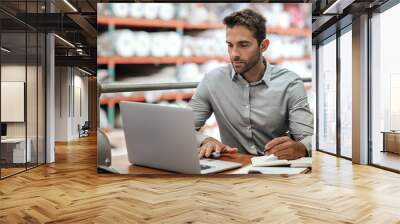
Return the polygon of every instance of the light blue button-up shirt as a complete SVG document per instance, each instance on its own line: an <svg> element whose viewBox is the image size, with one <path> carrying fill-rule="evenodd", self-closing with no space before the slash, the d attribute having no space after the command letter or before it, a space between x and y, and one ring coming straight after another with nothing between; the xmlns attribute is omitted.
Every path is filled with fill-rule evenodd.
<svg viewBox="0 0 400 224"><path fill-rule="evenodd" d="M270 141L274 138L284 136L289 132L294 140L302 142L306 147L308 152L308 156L311 156L311 144L313 132L313 115L310 110L303 82L297 74L286 69L281 68L266 63L267 67L261 80L249 84L240 74L236 74L231 64L215 69L207 73L199 84L189 104L194 113L195 127L197 131L203 126L208 118L214 113L219 127L221 141L226 144L232 147L237 147L241 153L246 153L254 155L263 155L265 146ZM200 145L208 136L197 132L198 145Z"/></svg>

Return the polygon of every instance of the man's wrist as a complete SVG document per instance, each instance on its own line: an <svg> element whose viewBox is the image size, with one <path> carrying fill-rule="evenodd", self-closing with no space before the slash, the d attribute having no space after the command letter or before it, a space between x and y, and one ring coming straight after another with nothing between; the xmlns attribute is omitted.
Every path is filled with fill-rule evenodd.
<svg viewBox="0 0 400 224"><path fill-rule="evenodd" d="M304 157L308 156L308 151L306 146L301 142L297 142L299 150L302 154L302 157Z"/></svg>
<svg viewBox="0 0 400 224"><path fill-rule="evenodd" d="M305 137L298 142L300 142L306 147L307 153L307 157L311 157L312 155L312 136L307 136Z"/></svg>

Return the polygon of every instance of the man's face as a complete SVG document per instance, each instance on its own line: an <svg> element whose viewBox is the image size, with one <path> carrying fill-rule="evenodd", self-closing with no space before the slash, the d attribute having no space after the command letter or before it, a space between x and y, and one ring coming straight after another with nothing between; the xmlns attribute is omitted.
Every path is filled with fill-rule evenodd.
<svg viewBox="0 0 400 224"><path fill-rule="evenodd" d="M231 28L228 27L226 31L226 41L228 45L228 50L230 59L234 69L236 73L243 74L250 70L252 68L259 62L262 52L262 51L256 39L251 31L244 26L238 25L240 26L235 26Z"/></svg>

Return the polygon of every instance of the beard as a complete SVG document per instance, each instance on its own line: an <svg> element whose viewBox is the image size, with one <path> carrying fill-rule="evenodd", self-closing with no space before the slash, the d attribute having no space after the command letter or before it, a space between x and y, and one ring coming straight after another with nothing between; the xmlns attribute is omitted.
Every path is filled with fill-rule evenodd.
<svg viewBox="0 0 400 224"><path fill-rule="evenodd" d="M254 67L259 61L261 56L261 53L257 51L256 54L251 57L247 60L242 60L238 57L233 59L231 59L231 63L236 73L240 74L244 74Z"/></svg>

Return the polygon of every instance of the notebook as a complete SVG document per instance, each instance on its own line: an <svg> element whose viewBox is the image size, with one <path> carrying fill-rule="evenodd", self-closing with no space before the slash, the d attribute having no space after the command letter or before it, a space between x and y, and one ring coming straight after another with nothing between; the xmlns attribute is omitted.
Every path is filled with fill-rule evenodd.
<svg viewBox="0 0 400 224"><path fill-rule="evenodd" d="M251 158L252 166L255 167L262 167L283 166L289 166L295 168L303 168L312 167L312 157L304 157L294 160L279 160L274 154L271 155L256 157Z"/></svg>
<svg viewBox="0 0 400 224"><path fill-rule="evenodd" d="M294 175L306 173L311 170L309 169L311 168L306 168L278 167L255 167L250 164L248 165L243 167L232 172L229 173L232 174L257 174L276 175Z"/></svg>

